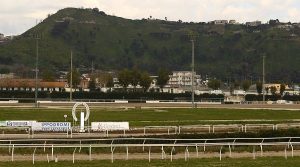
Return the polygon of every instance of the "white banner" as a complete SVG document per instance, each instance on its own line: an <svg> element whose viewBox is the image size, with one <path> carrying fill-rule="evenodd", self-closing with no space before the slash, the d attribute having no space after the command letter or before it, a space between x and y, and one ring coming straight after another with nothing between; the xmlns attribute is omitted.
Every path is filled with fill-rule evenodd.
<svg viewBox="0 0 300 167"><path fill-rule="evenodd" d="M129 122L92 122L91 125L91 129L95 131L113 130L129 130Z"/></svg>
<svg viewBox="0 0 300 167"><path fill-rule="evenodd" d="M2 126L6 126L6 121L0 121L0 128Z"/></svg>
<svg viewBox="0 0 300 167"><path fill-rule="evenodd" d="M21 121L17 120L19 121L6 121L6 125L4 126L11 127L31 127L33 123L37 122L35 121Z"/></svg>
<svg viewBox="0 0 300 167"><path fill-rule="evenodd" d="M71 123L69 122L36 122L32 125L32 129L35 131L57 131L55 132L60 131L68 131L70 128L71 127Z"/></svg>

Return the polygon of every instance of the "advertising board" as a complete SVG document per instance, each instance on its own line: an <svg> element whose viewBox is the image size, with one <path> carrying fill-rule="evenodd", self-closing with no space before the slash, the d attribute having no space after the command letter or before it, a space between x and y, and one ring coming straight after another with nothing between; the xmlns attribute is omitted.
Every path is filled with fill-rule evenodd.
<svg viewBox="0 0 300 167"><path fill-rule="evenodd" d="M71 123L69 122L36 122L32 125L32 129L35 131L57 131L55 132L62 131L68 131L70 129L71 125Z"/></svg>
<svg viewBox="0 0 300 167"><path fill-rule="evenodd" d="M93 131L97 131L114 130L129 130L129 122L92 122L91 124L91 128Z"/></svg>
<svg viewBox="0 0 300 167"><path fill-rule="evenodd" d="M35 121L27 121L23 120L25 121L19 120L16 121L12 120L10 121L4 121L6 122L5 126L8 127L31 127L33 123L37 122Z"/></svg>

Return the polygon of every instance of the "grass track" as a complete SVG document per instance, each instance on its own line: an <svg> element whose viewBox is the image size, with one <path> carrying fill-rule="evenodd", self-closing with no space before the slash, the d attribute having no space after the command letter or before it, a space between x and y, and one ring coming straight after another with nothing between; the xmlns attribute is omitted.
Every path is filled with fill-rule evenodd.
<svg viewBox="0 0 300 167"><path fill-rule="evenodd" d="M208 120L253 120L257 119L262 120L275 120L279 121L293 119L300 119L300 110L296 111L280 110L260 110L248 109L250 110L242 109L194 109L196 110L188 109L170 109L150 110L152 109L135 110L109 109L95 109L91 108L91 114L90 121L129 121L131 126L159 125L172 125L195 124L199 124ZM71 121L71 110L63 109L29 109L7 108L0 108L0 120L26 120L49 121L64 121L63 115L66 114L68 115L68 121Z"/></svg>

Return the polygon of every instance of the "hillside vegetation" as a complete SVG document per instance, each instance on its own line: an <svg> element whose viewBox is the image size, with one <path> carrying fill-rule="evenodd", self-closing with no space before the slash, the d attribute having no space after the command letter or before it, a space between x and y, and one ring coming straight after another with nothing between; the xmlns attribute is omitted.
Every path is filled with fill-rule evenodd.
<svg viewBox="0 0 300 167"><path fill-rule="evenodd" d="M266 54L267 81L284 80L288 82L300 82L300 55L300 28L295 27L288 30L269 25L262 25L258 27L247 27L243 25L218 25L199 23L185 23L150 19L132 20L107 15L103 12L93 9L83 9L67 8L61 10L7 44L0 45L0 64L12 67L19 67L23 65L30 68L34 66L35 52L35 34L39 34L40 68L45 69L67 69L69 65L70 49L74 54L74 63L76 67L87 68L92 66L92 61L96 69L109 70L116 70L136 67L154 73L161 67L171 70L190 70L191 58L191 44L189 34L197 34L195 53L196 73L217 77L224 80L237 79L252 79L257 80L261 77L262 65L262 55Z"/></svg>

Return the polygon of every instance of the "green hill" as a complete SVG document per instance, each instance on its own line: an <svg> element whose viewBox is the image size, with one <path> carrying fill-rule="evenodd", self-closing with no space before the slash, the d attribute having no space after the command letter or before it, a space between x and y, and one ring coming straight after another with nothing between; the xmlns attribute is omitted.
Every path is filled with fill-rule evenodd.
<svg viewBox="0 0 300 167"><path fill-rule="evenodd" d="M195 60L197 73L214 76L224 80L237 79L260 79L262 69L262 55L266 54L267 79L300 82L300 55L300 28L295 27L288 30L280 29L270 25L262 25L258 27L247 27L243 25L217 25L201 23L187 23L148 19L138 20L131 20L108 15L95 9L85 9L65 8L47 18L42 22L10 42L0 46L0 64L14 67L24 65L28 67L34 67L35 51L35 43L34 34L38 34L42 37L39 41L41 69L67 69L69 63L70 49L74 51L74 64L78 67L91 67L92 61L97 69L109 70L135 67L155 73L157 69L163 67L172 70L189 70L191 60L191 44L188 34L193 33L198 35L195 50Z"/></svg>

